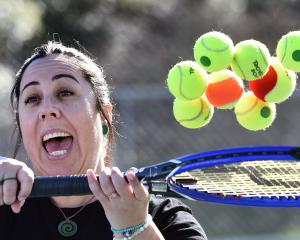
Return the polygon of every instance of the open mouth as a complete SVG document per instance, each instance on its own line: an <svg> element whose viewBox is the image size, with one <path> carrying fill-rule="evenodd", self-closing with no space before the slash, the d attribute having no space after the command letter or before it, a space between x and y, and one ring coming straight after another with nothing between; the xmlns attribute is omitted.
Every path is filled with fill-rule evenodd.
<svg viewBox="0 0 300 240"><path fill-rule="evenodd" d="M73 137L68 133L64 132L54 132L56 133L52 133L44 135L42 139L42 143L44 148L48 155L52 158L62 158L66 156L70 151L72 146L73 141Z"/></svg>

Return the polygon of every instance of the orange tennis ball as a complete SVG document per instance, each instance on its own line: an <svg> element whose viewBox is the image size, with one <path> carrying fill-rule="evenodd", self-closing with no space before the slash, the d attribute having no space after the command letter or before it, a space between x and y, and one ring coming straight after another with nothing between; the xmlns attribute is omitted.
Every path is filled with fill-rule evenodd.
<svg viewBox="0 0 300 240"><path fill-rule="evenodd" d="M208 78L208 85L205 93L208 100L212 105L218 108L223 109L229 109L233 108L244 92L244 86L243 82L240 77L233 72L229 70L221 70L223 71L215 72L211 73Z"/></svg>
<svg viewBox="0 0 300 240"><path fill-rule="evenodd" d="M286 69L282 64L278 58L272 57L271 60L271 65L267 73L261 78L257 80L251 81L249 83L250 88L256 96L258 98L261 100L272 103L280 103L284 101L290 97L295 90L296 82L297 75L292 71Z"/></svg>

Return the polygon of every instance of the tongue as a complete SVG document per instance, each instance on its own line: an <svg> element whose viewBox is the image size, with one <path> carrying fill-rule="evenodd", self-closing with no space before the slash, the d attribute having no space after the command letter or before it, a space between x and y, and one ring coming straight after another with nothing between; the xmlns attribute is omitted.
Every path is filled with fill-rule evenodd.
<svg viewBox="0 0 300 240"><path fill-rule="evenodd" d="M64 137L62 138L54 138L49 140L45 143L45 147L48 152L52 152L56 151L67 150L71 145L73 141L73 138L71 137Z"/></svg>

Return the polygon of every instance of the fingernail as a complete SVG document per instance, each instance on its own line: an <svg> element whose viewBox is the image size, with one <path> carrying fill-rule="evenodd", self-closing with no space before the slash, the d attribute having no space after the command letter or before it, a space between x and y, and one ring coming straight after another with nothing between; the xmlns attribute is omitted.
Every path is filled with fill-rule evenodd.
<svg viewBox="0 0 300 240"><path fill-rule="evenodd" d="M104 172L106 175L110 175L111 173L111 169L107 167L105 167Z"/></svg>
<svg viewBox="0 0 300 240"><path fill-rule="evenodd" d="M13 208L13 212L16 214L18 214L20 212L20 208Z"/></svg>
<svg viewBox="0 0 300 240"><path fill-rule="evenodd" d="M132 172L129 172L127 176L128 180L130 181L134 181L134 176Z"/></svg>
<svg viewBox="0 0 300 240"><path fill-rule="evenodd" d="M92 174L92 169L87 169L86 174L89 176L93 175Z"/></svg>

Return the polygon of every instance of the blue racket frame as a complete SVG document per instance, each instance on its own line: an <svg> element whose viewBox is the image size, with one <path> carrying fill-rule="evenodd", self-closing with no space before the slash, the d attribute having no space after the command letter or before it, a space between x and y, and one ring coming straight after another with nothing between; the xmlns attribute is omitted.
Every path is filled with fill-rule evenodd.
<svg viewBox="0 0 300 240"><path fill-rule="evenodd" d="M171 179L174 175L195 169L211 167L212 166L249 161L266 160L281 160L300 161L299 151L299 147L283 146L261 146L257 147L253 147L237 148L220 150L188 155L175 159L183 163L188 162L194 159L206 159L212 156L220 155L220 159L198 161L194 163L180 166L177 168L166 177L166 180L171 190L176 192L185 197L194 200L206 201L211 202L235 205L247 206L266 207L299 207L300 205L299 197L294 198L290 197L279 197L281 198L273 197L248 197L226 196L193 190L189 190L176 185ZM229 157L225 158L222 156L233 154L238 152L239 154L243 152L248 153L250 148L252 154L238 157ZM276 147L276 154L272 153ZM295 155L290 153L295 150ZM260 153L257 156L254 152Z"/></svg>

